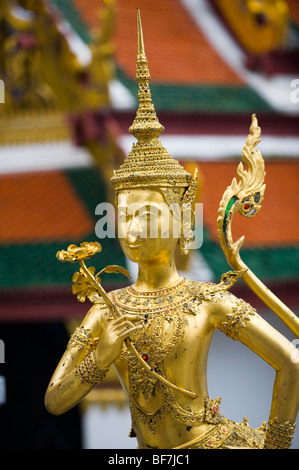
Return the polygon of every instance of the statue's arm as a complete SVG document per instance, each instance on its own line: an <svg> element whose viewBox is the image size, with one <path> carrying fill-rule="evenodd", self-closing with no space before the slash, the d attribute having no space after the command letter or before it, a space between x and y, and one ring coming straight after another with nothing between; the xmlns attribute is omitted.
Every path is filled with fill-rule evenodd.
<svg viewBox="0 0 299 470"><path fill-rule="evenodd" d="M105 310L95 304L89 311L79 327L73 333L68 343L66 350L58 364L47 389L45 397L45 405L48 411L57 415L64 413L74 406L92 389L94 385L87 382L83 382L80 372L80 365L95 348L98 342L101 331L100 324L101 316L105 314Z"/></svg>
<svg viewBox="0 0 299 470"><path fill-rule="evenodd" d="M81 324L71 336L66 349L51 379L45 395L45 406L50 413L57 415L64 413L81 401L92 389L96 385L104 378L113 362L119 357L123 347L123 341L137 328L141 326L134 326L134 321L139 318L132 315L125 315L116 319L112 318L109 309L103 304L95 304L89 311Z"/></svg>
<svg viewBox="0 0 299 470"><path fill-rule="evenodd" d="M245 302L228 293L214 304L214 317L215 326L234 340L238 340L248 347L274 368L276 372L266 442L267 447L279 448L280 444L284 448L290 446L295 423L299 407L299 363L292 361L293 346L290 341L286 338L274 328L257 313L255 309Z"/></svg>

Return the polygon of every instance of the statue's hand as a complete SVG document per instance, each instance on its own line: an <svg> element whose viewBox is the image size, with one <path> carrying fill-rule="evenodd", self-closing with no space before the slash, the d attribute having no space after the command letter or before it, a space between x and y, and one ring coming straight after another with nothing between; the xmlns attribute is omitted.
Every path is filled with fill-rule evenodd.
<svg viewBox="0 0 299 470"><path fill-rule="evenodd" d="M102 332L99 343L95 351L95 358L100 369L104 369L109 368L114 361L118 358L122 351L123 345L123 341L131 335L136 330L143 328L142 324L134 326L134 322L140 321L140 316L127 314L115 319L110 319L104 318L102 321Z"/></svg>

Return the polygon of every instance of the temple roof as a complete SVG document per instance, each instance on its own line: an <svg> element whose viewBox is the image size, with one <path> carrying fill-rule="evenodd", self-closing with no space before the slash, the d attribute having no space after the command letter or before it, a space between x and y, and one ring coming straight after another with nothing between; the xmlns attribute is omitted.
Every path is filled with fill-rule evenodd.
<svg viewBox="0 0 299 470"><path fill-rule="evenodd" d="M248 51L244 50L223 22L223 15L215 14L215 0L195 2L186 0L162 1L154 0L150 2L133 0L116 1L115 57L117 68L117 77L136 97L135 74L135 63L131 58L136 56L136 7L141 9L147 56L152 77L151 88L157 109L173 111L239 113L285 111L298 113L283 95L290 82L278 85L272 76L269 54L265 54L259 60L264 60L268 65L267 72L270 76L264 77L264 70L251 70L246 66L248 59ZM98 27L99 19L96 13L100 6L100 2L77 0L54 0L56 4L70 22L84 42L89 42L93 30ZM292 39L295 43L295 50L298 59L299 43L299 30L295 27L297 7L295 1L290 0ZM299 62L288 56L284 61L288 61L288 65ZM276 48L285 51L287 46ZM276 65L276 74L280 72ZM281 100L276 99L281 94Z"/></svg>

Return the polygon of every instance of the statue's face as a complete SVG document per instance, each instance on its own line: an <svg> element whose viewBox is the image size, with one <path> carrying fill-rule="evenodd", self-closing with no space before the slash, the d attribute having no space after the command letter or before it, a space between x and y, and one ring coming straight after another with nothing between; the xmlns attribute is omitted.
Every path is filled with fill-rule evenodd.
<svg viewBox="0 0 299 470"><path fill-rule="evenodd" d="M118 194L118 230L120 243L125 254L131 261L152 263L163 262L167 263L175 251L178 241L178 232L179 228L161 192L153 189L133 189L122 191Z"/></svg>

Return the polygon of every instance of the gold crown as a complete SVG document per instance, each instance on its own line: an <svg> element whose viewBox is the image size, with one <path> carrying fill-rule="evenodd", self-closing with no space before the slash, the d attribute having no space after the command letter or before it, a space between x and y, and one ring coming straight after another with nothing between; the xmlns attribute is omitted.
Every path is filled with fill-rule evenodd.
<svg viewBox="0 0 299 470"><path fill-rule="evenodd" d="M137 9L138 52L137 59L136 79L139 85L138 94L139 106L134 120L129 130L137 140L127 158L118 170L115 170L111 181L116 190L129 188L152 187L179 187L183 188L189 186L192 177L168 152L162 145L159 136L164 130L157 117L152 100L149 86L150 76L146 55L145 54L140 13Z"/></svg>

